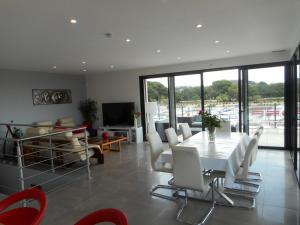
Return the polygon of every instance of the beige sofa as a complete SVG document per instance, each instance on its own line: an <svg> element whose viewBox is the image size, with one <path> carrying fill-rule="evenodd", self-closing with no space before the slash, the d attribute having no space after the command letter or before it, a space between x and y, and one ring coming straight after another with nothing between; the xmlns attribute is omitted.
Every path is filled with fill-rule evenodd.
<svg viewBox="0 0 300 225"><path fill-rule="evenodd" d="M55 154L59 163L63 163L72 162L78 160L84 161L86 158L85 143L79 140L80 138L84 137L84 133L74 134L70 131L51 136L52 143L54 146L53 151ZM44 137L31 140L24 143L25 150L32 152L37 152L36 159L39 155L43 158L50 158L49 143L49 137ZM59 128L53 128L52 121L43 121L33 124L39 127L31 127L26 129L25 134L28 137L38 136L40 135L58 132L61 131L65 131L67 128L60 126ZM98 163L104 163L104 156L102 151L99 145L92 144L88 144L88 158L93 157L98 159ZM67 120L63 119L62 121L64 126L66 125L76 125L69 119ZM41 146L41 148L37 147L35 149L34 147L28 148L31 146L37 146L35 145ZM44 148L44 150L40 150Z"/></svg>

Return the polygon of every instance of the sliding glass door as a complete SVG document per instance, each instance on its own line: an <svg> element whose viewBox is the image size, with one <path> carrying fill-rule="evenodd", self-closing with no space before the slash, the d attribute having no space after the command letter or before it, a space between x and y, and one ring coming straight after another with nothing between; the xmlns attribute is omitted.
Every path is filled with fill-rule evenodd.
<svg viewBox="0 0 300 225"><path fill-rule="evenodd" d="M161 77L159 78L150 78L145 80L145 102L156 102L157 104L156 110L155 114L152 115L154 120L155 125L155 129L157 130L161 137L163 141L166 141L164 130L165 129L169 127L170 120L169 119L169 92L168 77ZM146 123L146 128L147 126L147 121Z"/></svg>
<svg viewBox="0 0 300 225"><path fill-rule="evenodd" d="M204 109L215 115L216 115L223 119L231 122L231 131L234 132L239 131L239 78L238 69L234 69L232 70L223 70L208 72L203 72L204 96Z"/></svg>
<svg viewBox="0 0 300 225"><path fill-rule="evenodd" d="M285 69L283 65L278 67L274 67L251 69L248 70L248 93L249 125L249 134L251 135L254 133L258 126L263 125L264 127L264 132L260 140L260 145L263 146L284 147L284 136L285 112L285 108L284 89L284 85Z"/></svg>
<svg viewBox="0 0 300 225"><path fill-rule="evenodd" d="M201 108L201 78L200 74L194 74L190 75L174 76L175 88L175 97L176 115L176 119L177 131L180 123L188 123L191 128L192 132L194 133L198 132L202 130L202 124L201 119L198 115Z"/></svg>
<svg viewBox="0 0 300 225"><path fill-rule="evenodd" d="M141 77L141 83L145 87L142 98L145 102L157 102L157 110L154 116L155 126L163 141L166 141L164 130L171 126L178 130L179 123L188 123L194 133L204 130L201 119L198 115L200 109L204 109L217 116L223 119L231 121L231 132L248 132L251 136L260 125L264 125L264 133L260 140L260 146L285 148L285 122L289 121L289 117L286 118L286 106L285 93L285 73L287 68L285 64L270 64L270 66L258 67L239 67L232 69L202 71L180 74L168 74L153 78L149 76ZM298 94L298 115L300 115L300 98ZM300 133L300 118L298 124L298 133ZM299 64L298 66L297 75L299 80ZM300 148L300 141L298 141L298 148ZM146 119L144 125L146 126ZM299 91L300 87L298 82Z"/></svg>

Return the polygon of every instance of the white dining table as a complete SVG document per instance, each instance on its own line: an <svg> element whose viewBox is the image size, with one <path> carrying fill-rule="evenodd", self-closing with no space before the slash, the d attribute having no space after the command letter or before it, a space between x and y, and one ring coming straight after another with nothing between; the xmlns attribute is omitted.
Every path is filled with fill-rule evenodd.
<svg viewBox="0 0 300 225"><path fill-rule="evenodd" d="M194 147L198 150L201 162L203 169L210 170L216 170L225 172L225 186L228 187L232 186L234 183L236 173L242 163L247 146L251 138L245 133L233 132L226 134L217 134L214 142L209 141L207 132L200 132L180 143L176 146L189 147ZM168 150L163 152L160 157L162 161L167 162L172 162L172 151Z"/></svg>

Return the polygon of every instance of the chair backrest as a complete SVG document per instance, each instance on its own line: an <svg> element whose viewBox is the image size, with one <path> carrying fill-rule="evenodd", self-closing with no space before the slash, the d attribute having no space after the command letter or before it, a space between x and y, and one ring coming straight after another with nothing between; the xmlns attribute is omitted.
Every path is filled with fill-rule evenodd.
<svg viewBox="0 0 300 225"><path fill-rule="evenodd" d="M57 124L62 127L75 127L76 125L72 117L66 117L58 119Z"/></svg>
<svg viewBox="0 0 300 225"><path fill-rule="evenodd" d="M242 178L246 178L248 175L249 167L251 166L253 159L252 160L253 154L253 153L256 149L257 145L257 137L255 134L251 139L248 145L247 146L243 162L242 166L242 175L241 173Z"/></svg>
<svg viewBox="0 0 300 225"><path fill-rule="evenodd" d="M182 130L183 140L185 140L190 137L192 136L192 132L188 124L189 123L183 123L179 125L181 132Z"/></svg>
<svg viewBox="0 0 300 225"><path fill-rule="evenodd" d="M44 192L36 188L32 188L16 193L15 193L6 198L0 202L0 212L4 211L6 209L16 203L24 200L28 200L32 199L38 201L39 203L39 212L36 208L37 213L34 213L32 218L28 215L27 214L27 219L32 219L32 225L37 225L41 224L42 220L45 215L45 214L47 207L47 198ZM13 215L18 212L17 210L13 209L11 210L6 212L2 214L0 214L0 223L4 220L8 221L8 218L3 218L6 217L11 217L11 216L15 217L14 221L16 221L16 218L20 219L19 224L22 224L24 218L22 217L18 217L18 215Z"/></svg>
<svg viewBox="0 0 300 225"><path fill-rule="evenodd" d="M178 144L179 143L177 133L176 135L175 129L171 127L172 128L165 129L165 133L170 147L171 147Z"/></svg>
<svg viewBox="0 0 300 225"><path fill-rule="evenodd" d="M147 140L148 140L150 145L151 159L151 165L153 170L157 170L156 166L156 162L160 155L163 151L164 150L162 141L158 133L156 132L152 132L147 135Z"/></svg>
<svg viewBox="0 0 300 225"><path fill-rule="evenodd" d="M255 151L254 149L253 152L250 163L250 166L254 163L257 157L258 150L258 146L260 138L263 132L263 126L260 126L255 132L253 136L253 137L256 136L257 138L257 142L255 147Z"/></svg>
<svg viewBox="0 0 300 225"><path fill-rule="evenodd" d="M94 212L81 219L81 220L74 224L77 225L93 225L104 222L108 222L112 223L116 225L128 225L128 221L127 217L121 210L113 208L109 208L105 209L102 209Z"/></svg>
<svg viewBox="0 0 300 225"><path fill-rule="evenodd" d="M201 163L199 155L197 148L193 147L174 146L172 147L173 163L173 169L174 185L191 189L196 190L203 191L205 187L204 188L204 184Z"/></svg>
<svg viewBox="0 0 300 225"><path fill-rule="evenodd" d="M220 128L219 126L216 130L217 134L230 134L231 132L231 122L226 120L227 121L221 121L220 124Z"/></svg>

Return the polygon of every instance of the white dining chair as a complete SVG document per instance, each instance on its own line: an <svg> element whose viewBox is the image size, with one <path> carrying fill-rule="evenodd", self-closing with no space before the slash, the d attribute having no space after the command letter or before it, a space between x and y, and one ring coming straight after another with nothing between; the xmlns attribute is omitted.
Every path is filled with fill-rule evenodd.
<svg viewBox="0 0 300 225"><path fill-rule="evenodd" d="M190 128L188 123L181 123L179 126L183 136L183 140L185 140L192 136L192 132Z"/></svg>
<svg viewBox="0 0 300 225"><path fill-rule="evenodd" d="M256 136L257 138L257 142L254 150L253 151L250 162L250 165L251 167L256 160L257 158L258 149L258 146L260 138L263 133L263 126L260 126L256 131L253 136L253 137ZM256 181L257 182L262 181L262 176L260 172L248 171L248 179L252 181Z"/></svg>
<svg viewBox="0 0 300 225"><path fill-rule="evenodd" d="M183 190L185 194L184 197L184 201L179 210L177 214L177 220L184 223L193 224L192 222L182 219L181 216L185 207L187 206L188 202L188 194L187 190L191 190L196 191L203 193L207 192L210 190L212 195L211 201L211 205L209 209L201 219L200 223L196 224L204 224L207 220L212 214L214 210L215 201L214 196L214 180L212 176L208 175L203 175L203 170L197 148L193 147L174 146L172 147L173 157L173 177L174 175L173 185Z"/></svg>
<svg viewBox="0 0 300 225"><path fill-rule="evenodd" d="M158 133L154 132L147 135L147 139L149 142L150 146L151 166L154 171L168 173L173 173L173 171L172 164L168 162L164 162L160 157L162 152L165 151L171 151L171 149L164 149L164 147L161 139ZM159 189L164 189L173 190L177 191L177 189L170 185L162 185L160 184L155 186L151 189L150 194L154 196L159 197L170 200L174 200L174 197L172 197L158 193L158 192L155 191ZM172 179L168 181L171 182Z"/></svg>
<svg viewBox="0 0 300 225"><path fill-rule="evenodd" d="M224 121L226 120L220 122L220 127L217 127L216 129L216 133L219 134L230 134L231 132L231 122L229 120L227 121L228 120Z"/></svg>
<svg viewBox="0 0 300 225"><path fill-rule="evenodd" d="M170 127L172 128L165 129L165 132L168 142L170 149L173 146L177 145L179 142L178 137L176 133L174 128Z"/></svg>
<svg viewBox="0 0 300 225"><path fill-rule="evenodd" d="M255 150L257 143L257 138L258 138L255 134L251 139L246 149L246 150L243 161L241 166L236 173L235 180L234 182L242 185L239 187L232 187L226 188L248 193L258 193L260 190L260 185L256 183L252 183L251 181L251 177L249 177L249 169L251 165L251 159L252 155Z"/></svg>

